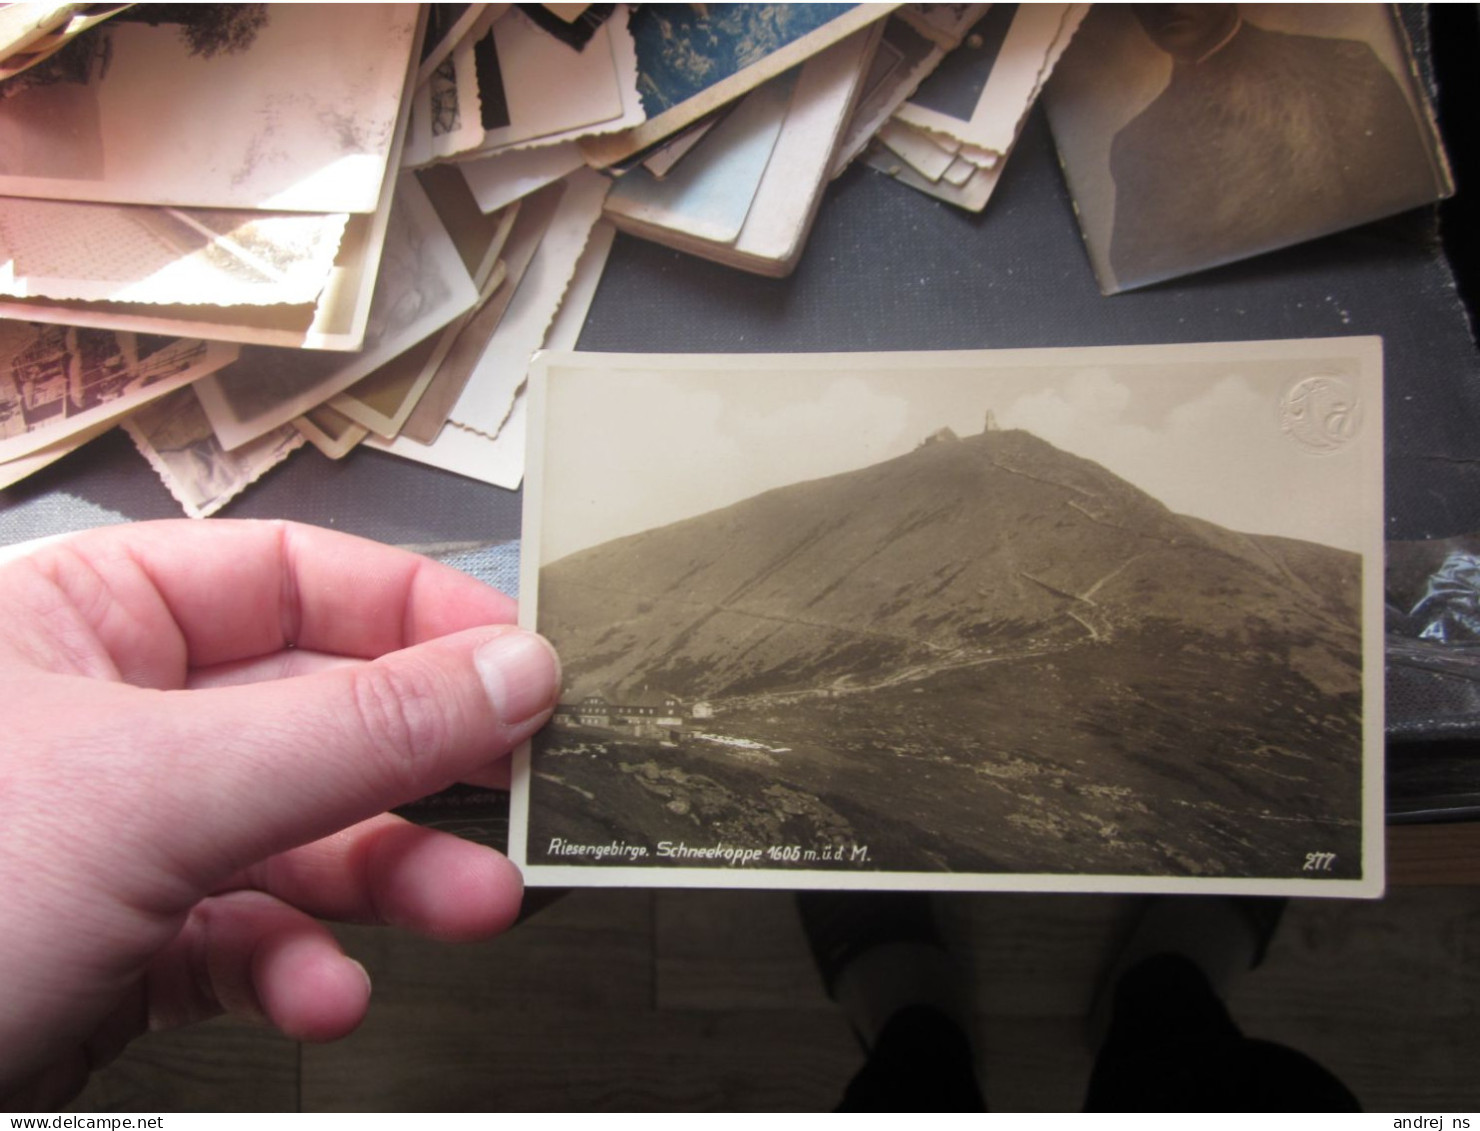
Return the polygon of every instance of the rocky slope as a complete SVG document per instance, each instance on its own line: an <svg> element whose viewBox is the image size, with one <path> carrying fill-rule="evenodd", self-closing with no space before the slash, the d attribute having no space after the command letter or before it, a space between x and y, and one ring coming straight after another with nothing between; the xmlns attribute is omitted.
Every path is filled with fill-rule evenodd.
<svg viewBox="0 0 1480 1131"><path fill-rule="evenodd" d="M1290 540L1239 534L1171 513L1159 502L1090 461L1070 455L1023 431L934 439L909 455L858 471L775 490L719 511L595 547L546 567L541 576L540 625L562 648L572 695L602 689L619 696L642 686L660 687L693 700L815 688L989 655L1085 641L1110 641L1127 631L1158 624L1198 635L1212 648L1265 651L1332 690L1355 690L1355 628L1361 564L1355 555Z"/></svg>

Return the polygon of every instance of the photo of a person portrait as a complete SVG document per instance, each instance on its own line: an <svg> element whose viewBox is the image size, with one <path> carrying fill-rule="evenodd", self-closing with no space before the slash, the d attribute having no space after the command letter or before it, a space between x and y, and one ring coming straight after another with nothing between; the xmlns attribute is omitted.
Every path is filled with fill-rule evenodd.
<svg viewBox="0 0 1480 1131"><path fill-rule="evenodd" d="M1137 4L1116 13L1120 28L1086 26L1076 47L1084 58L1100 32L1125 51L1128 80L1117 94L1136 88L1147 101L1125 119L1109 141L1108 171L1114 206L1097 234L1086 221L1087 239L1101 244L1100 272L1106 291L1141 286L1325 235L1423 205L1453 191L1435 132L1405 67L1407 51L1386 9L1365 6L1371 41L1337 34L1306 34L1288 28L1318 18L1279 11L1289 5ZM1114 74L1103 59L1094 65L1102 86ZM1167 76L1148 88L1150 71ZM1329 15L1319 27L1341 26Z"/></svg>

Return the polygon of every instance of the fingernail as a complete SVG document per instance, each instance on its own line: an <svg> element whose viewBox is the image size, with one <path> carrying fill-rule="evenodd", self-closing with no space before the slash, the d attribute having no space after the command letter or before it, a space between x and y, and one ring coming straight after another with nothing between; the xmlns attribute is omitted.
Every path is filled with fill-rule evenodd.
<svg viewBox="0 0 1480 1131"><path fill-rule="evenodd" d="M363 976L366 988L368 993L373 991L373 982L369 973L365 966L353 958L345 956L347 961Z"/></svg>
<svg viewBox="0 0 1480 1131"><path fill-rule="evenodd" d="M558 659L552 646L537 634L512 629L493 638L478 648L474 656L474 663L489 698L501 721L510 726L517 726L554 705L559 690L560 670Z"/></svg>

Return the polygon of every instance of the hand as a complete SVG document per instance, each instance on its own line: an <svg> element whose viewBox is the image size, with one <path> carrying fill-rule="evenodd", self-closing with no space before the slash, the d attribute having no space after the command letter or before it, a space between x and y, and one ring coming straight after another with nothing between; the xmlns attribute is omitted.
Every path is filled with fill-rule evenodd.
<svg viewBox="0 0 1480 1131"><path fill-rule="evenodd" d="M545 723L558 695L558 661L542 639L513 627L514 602L470 577L411 554L336 533L291 524L213 521L136 524L77 535L0 568L0 700L5 714L0 752L0 890L7 904L0 947L0 1098L37 1110L59 1105L138 1032L231 1012L260 1015L297 1040L331 1040L355 1028L368 1008L369 980L316 917L393 924L451 940L485 937L506 928L518 912L522 883L512 864L490 849L408 824L384 810L477 776Z"/></svg>

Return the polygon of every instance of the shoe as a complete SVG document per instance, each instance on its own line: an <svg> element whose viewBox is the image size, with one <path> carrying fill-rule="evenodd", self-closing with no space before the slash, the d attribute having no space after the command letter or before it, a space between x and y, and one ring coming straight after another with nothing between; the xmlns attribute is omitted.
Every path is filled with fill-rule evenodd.
<svg viewBox="0 0 1480 1131"><path fill-rule="evenodd" d="M1288 901L1283 898L1186 896L1155 896L1147 901L1098 983L1087 1018L1087 1038L1091 1049L1099 1049L1109 1025L1117 984L1126 972L1149 957L1164 954L1180 955L1190 961L1204 974L1213 992L1222 1000L1240 979L1263 962Z"/></svg>

